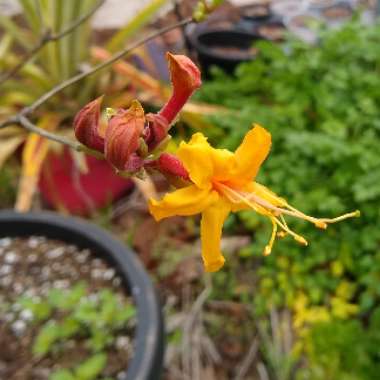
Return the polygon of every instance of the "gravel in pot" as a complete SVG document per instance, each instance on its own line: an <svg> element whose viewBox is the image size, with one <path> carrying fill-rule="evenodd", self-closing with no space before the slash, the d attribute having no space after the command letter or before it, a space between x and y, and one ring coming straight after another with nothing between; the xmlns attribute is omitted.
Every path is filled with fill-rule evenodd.
<svg viewBox="0 0 380 380"><path fill-rule="evenodd" d="M163 331L161 311L151 282L135 255L102 230L79 219L63 217L52 213L18 214L12 211L0 211L0 338L4 346L0 352L0 378L18 380L52 380L84 378L88 380L103 379L159 379L163 358Z"/></svg>

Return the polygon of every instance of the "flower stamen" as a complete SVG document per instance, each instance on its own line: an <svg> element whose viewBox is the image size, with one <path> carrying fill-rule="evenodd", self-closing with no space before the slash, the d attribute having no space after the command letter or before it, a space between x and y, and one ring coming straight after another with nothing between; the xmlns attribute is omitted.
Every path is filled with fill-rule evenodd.
<svg viewBox="0 0 380 380"><path fill-rule="evenodd" d="M277 235L277 231L278 227L276 222L274 218L270 218L272 223L272 232L271 237L269 242L266 246L264 250L264 256L266 256L270 255L271 252Z"/></svg>
<svg viewBox="0 0 380 380"><path fill-rule="evenodd" d="M214 182L214 186L216 190L221 192L233 203L243 203L245 204L255 211L265 215L269 217L273 226L270 240L264 251L264 255L270 255L276 236L283 237L289 234L299 243L307 246L308 244L307 239L291 230L288 226L283 215L287 215L306 220L314 224L317 228L326 229L328 223L335 223L345 219L360 216L360 212L358 211L350 212L335 218L317 218L307 215L293 207L289 205L286 201L276 197L269 193L265 194L270 200L265 199L262 198L256 194L239 191L219 182ZM277 203L281 202L284 207L279 207L271 203L270 199ZM278 232L277 231L279 226L283 230Z"/></svg>

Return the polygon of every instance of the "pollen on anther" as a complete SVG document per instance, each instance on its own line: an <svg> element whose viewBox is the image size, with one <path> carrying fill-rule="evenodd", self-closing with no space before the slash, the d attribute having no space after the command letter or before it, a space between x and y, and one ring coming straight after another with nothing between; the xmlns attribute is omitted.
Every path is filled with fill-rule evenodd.
<svg viewBox="0 0 380 380"><path fill-rule="evenodd" d="M307 246L308 244L307 240L301 236L297 236L296 235L295 240L298 242L303 245Z"/></svg>
<svg viewBox="0 0 380 380"><path fill-rule="evenodd" d="M318 228L323 229L327 229L327 223L326 223L322 221L317 221L316 223L315 221L315 226Z"/></svg>
<svg viewBox="0 0 380 380"><path fill-rule="evenodd" d="M265 256L269 256L271 254L271 250L272 250L270 246L268 245L267 245L264 250L263 255Z"/></svg>

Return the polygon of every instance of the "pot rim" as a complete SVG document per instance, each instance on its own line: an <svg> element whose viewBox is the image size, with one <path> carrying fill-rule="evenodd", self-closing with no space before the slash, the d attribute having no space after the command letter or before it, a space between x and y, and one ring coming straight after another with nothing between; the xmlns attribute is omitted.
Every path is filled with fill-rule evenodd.
<svg viewBox="0 0 380 380"><path fill-rule="evenodd" d="M38 235L49 238L61 240L69 244L73 244L81 248L87 248L102 257L116 268L128 288L137 308L137 326L134 337L134 354L125 375L125 380L145 380L158 378L162 368L164 348L164 328L162 314L157 295L151 281L142 265L135 254L104 230L88 222L76 217L63 216L53 212L42 212L20 213L10 210L0 210L0 238L7 237Z"/></svg>
<svg viewBox="0 0 380 380"><path fill-rule="evenodd" d="M265 40L265 38L253 32L249 32L241 30L231 29L211 28L200 31L196 33L192 42L194 49L206 56L214 57L218 59L222 59L227 60L231 62L241 62L243 59L230 56L226 57L225 55L215 52L211 49L209 45L202 43L199 39L200 37L211 34L217 34L228 33L238 35L251 39L252 43L258 40ZM248 56L247 54L247 60L254 58L254 55ZM241 50L249 50L243 48Z"/></svg>

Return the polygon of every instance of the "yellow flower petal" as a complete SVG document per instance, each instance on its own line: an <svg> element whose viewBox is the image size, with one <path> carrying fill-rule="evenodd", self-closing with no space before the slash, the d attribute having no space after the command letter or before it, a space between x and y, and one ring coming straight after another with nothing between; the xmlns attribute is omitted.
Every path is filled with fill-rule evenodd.
<svg viewBox="0 0 380 380"><path fill-rule="evenodd" d="M256 176L260 167L270 151L271 143L271 136L269 132L259 125L255 124L253 128L246 134L241 144L238 148L235 153L236 166L233 172L233 177L230 182L235 185L241 185L249 181L252 181Z"/></svg>
<svg viewBox="0 0 380 380"><path fill-rule="evenodd" d="M215 149L211 147L206 138L202 133L195 133L192 137L189 143L182 142L177 152L177 154L187 170L192 181L200 188L210 188L212 179L224 178L232 166L234 158L233 154L227 150L223 149Z"/></svg>
<svg viewBox="0 0 380 380"><path fill-rule="evenodd" d="M166 195L163 199L159 201L152 199L149 202L149 209L151 213L157 221L167 217L176 216L174 215L186 216L198 214L218 200L218 195L215 191L211 191L206 189L199 189L194 185L193 185L177 190Z"/></svg>
<svg viewBox="0 0 380 380"><path fill-rule="evenodd" d="M225 260L220 250L220 243L222 232L223 223L231 210L229 203L222 198L220 200L209 207L202 213L201 228L202 253L205 269L208 272L214 272L219 270L224 264Z"/></svg>

